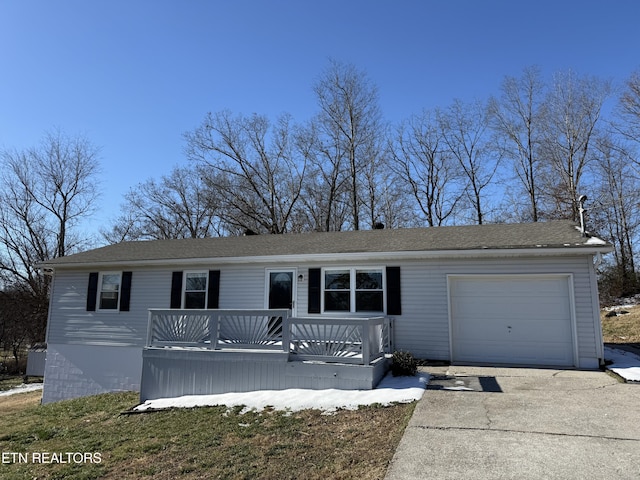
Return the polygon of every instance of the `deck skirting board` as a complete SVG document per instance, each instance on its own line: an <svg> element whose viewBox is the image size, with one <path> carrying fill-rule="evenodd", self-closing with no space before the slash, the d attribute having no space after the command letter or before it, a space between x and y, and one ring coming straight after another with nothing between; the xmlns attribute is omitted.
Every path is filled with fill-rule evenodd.
<svg viewBox="0 0 640 480"><path fill-rule="evenodd" d="M322 389L370 390L376 386L388 370L388 360L383 358L369 366L348 364L316 362L289 361L289 354L285 352L236 350L237 351L215 351L199 349L144 348L143 354L142 376L140 398L142 402L153 399L178 397L185 395L199 395L262 390L281 390L293 388Z"/></svg>

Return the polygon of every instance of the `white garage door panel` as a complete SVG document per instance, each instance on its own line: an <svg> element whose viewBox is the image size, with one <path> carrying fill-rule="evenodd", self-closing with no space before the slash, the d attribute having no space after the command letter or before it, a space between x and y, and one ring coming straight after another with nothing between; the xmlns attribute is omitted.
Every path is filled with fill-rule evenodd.
<svg viewBox="0 0 640 480"><path fill-rule="evenodd" d="M574 362L573 331L568 276L494 276L490 277L452 278L450 282L450 296L452 331L452 359L456 362L467 362L572 366Z"/></svg>

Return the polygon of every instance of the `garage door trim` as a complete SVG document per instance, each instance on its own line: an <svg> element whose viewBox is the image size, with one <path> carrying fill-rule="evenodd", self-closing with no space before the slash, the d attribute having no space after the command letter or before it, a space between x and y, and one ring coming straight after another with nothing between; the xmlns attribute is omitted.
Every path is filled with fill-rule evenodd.
<svg viewBox="0 0 640 480"><path fill-rule="evenodd" d="M447 274L447 281L448 310L449 334L449 356L451 363L455 362L454 351L454 326L452 298L452 284L457 280L463 279L476 280L489 279L507 281L510 279L527 279L538 280L547 278L550 279L566 279L567 283L569 308L571 338L572 350L572 366L577 367L579 350L577 330L573 274L569 273L538 273L536 274Z"/></svg>

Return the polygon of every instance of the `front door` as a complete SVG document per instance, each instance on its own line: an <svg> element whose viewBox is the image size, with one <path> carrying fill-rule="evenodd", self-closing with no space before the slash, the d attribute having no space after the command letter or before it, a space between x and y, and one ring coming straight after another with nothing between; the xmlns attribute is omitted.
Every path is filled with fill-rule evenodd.
<svg viewBox="0 0 640 480"><path fill-rule="evenodd" d="M268 298L266 303L269 309L287 309L292 310L292 315L294 315L295 306L296 280L296 273L295 269L280 269L276 270L267 270L267 278Z"/></svg>

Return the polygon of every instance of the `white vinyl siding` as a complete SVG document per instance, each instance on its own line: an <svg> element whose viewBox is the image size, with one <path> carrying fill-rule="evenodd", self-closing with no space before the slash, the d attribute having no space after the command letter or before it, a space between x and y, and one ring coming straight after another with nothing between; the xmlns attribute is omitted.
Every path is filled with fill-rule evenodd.
<svg viewBox="0 0 640 480"><path fill-rule="evenodd" d="M447 275L506 274L572 274L575 300L575 327L579 365L583 368L597 368L600 335L597 331L599 318L592 295L594 291L591 256L573 256L410 260L377 261L377 265L392 265L400 267L402 293L402 315L395 316L395 348L412 352L416 357L438 360L450 360L450 341ZM129 346L141 346L145 343L149 308L169 308L172 272L181 268L171 264L165 268L133 268L133 285L129 312L104 311L99 313L86 311L86 297L89 271L56 271L52 293L50 322L48 336L49 343ZM259 265L203 265L198 270L220 269L219 308L264 309L266 268L298 268L297 293L296 303L298 316L318 316L307 314L309 268L368 268L372 262L349 262L348 267L337 260L314 264L285 264L271 263Z"/></svg>
<svg viewBox="0 0 640 480"><path fill-rule="evenodd" d="M56 344L76 344L126 346L142 346L147 338L148 308L169 308L171 274L171 270L134 270L132 277L133 283L130 302L130 311L126 312L115 310L103 310L96 312L86 311L86 300L89 271L56 271L51 301L47 343Z"/></svg>

